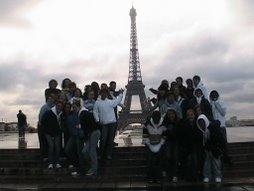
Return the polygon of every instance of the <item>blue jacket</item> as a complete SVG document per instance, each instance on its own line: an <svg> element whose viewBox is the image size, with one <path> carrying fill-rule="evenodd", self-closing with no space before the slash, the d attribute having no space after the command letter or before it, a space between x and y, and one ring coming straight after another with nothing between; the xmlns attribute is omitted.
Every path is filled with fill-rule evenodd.
<svg viewBox="0 0 254 191"><path fill-rule="evenodd" d="M74 112L72 112L66 117L65 122L65 124L71 136L77 136L84 137L84 132L82 128L81 127L79 118L78 113Z"/></svg>

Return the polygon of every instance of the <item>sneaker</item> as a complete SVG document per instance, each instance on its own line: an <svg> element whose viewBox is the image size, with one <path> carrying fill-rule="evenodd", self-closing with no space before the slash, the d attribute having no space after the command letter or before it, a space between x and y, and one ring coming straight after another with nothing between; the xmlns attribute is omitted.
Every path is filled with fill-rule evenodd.
<svg viewBox="0 0 254 191"><path fill-rule="evenodd" d="M204 183L208 183L209 182L209 178L205 177L203 180Z"/></svg>
<svg viewBox="0 0 254 191"><path fill-rule="evenodd" d="M178 181L178 179L175 175L172 179L173 184L174 183L177 183Z"/></svg>
<svg viewBox="0 0 254 191"><path fill-rule="evenodd" d="M70 174L73 176L79 176L80 174L76 171L75 171Z"/></svg>
<svg viewBox="0 0 254 191"><path fill-rule="evenodd" d="M75 167L73 165L69 165L68 167L69 169L73 169Z"/></svg>
<svg viewBox="0 0 254 191"><path fill-rule="evenodd" d="M90 176L97 175L95 173L89 170L88 172L87 170L86 176Z"/></svg>
<svg viewBox="0 0 254 191"><path fill-rule="evenodd" d="M58 162L55 166L57 169L62 167Z"/></svg>
<svg viewBox="0 0 254 191"><path fill-rule="evenodd" d="M216 177L215 180L216 183L221 183L221 181L222 181L220 177Z"/></svg>
<svg viewBox="0 0 254 191"><path fill-rule="evenodd" d="M108 160L112 160L112 157L111 156L107 156L106 159Z"/></svg>
<svg viewBox="0 0 254 191"><path fill-rule="evenodd" d="M53 167L54 169L53 164L49 164L48 167L48 169L53 169Z"/></svg>

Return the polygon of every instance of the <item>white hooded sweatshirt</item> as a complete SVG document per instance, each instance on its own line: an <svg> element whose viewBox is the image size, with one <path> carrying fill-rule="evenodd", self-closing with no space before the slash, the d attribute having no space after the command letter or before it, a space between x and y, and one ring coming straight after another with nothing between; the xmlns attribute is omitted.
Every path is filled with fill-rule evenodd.
<svg viewBox="0 0 254 191"><path fill-rule="evenodd" d="M225 117L227 108L226 107L225 103L219 98L215 101L210 100L210 102L212 109L213 116L215 120L219 120L220 122L220 127L224 127L225 129L226 125L226 119Z"/></svg>
<svg viewBox="0 0 254 191"><path fill-rule="evenodd" d="M210 140L210 133L208 127L210 124L210 123L207 117L203 114L199 115L199 116L196 121L197 126L199 130L203 133L203 146L205 145L208 140L209 138ZM201 118L202 119L205 121L205 129L203 129L199 126L198 122Z"/></svg>

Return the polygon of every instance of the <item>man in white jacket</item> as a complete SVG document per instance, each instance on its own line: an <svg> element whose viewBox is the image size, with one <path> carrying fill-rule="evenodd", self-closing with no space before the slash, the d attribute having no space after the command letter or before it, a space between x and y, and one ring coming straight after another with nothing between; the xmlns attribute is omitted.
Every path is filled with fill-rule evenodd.
<svg viewBox="0 0 254 191"><path fill-rule="evenodd" d="M100 148L100 157L102 158L106 157L106 159L112 159L113 145L114 140L115 130L117 127L117 121L115 115L114 108L122 101L123 95L123 89L119 90L119 96L118 96L114 99L108 99L108 93L109 93L107 89L102 89L100 92L100 96L95 103L93 111L93 114L96 122L103 126L102 127L101 133Z"/></svg>

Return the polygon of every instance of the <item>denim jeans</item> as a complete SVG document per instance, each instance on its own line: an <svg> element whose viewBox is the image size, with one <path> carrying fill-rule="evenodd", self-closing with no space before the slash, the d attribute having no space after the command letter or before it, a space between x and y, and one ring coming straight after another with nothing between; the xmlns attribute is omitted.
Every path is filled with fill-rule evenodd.
<svg viewBox="0 0 254 191"><path fill-rule="evenodd" d="M42 126L38 124L38 128L37 126L38 132L38 136L40 149L41 157L44 158L48 157L48 144L46 139L44 130Z"/></svg>
<svg viewBox="0 0 254 191"><path fill-rule="evenodd" d="M82 150L84 146L84 140L78 136L71 136L69 139L65 148L65 153L72 164L76 167L78 172L80 173L84 173L85 169L85 161L84 157L82 153Z"/></svg>
<svg viewBox="0 0 254 191"><path fill-rule="evenodd" d="M221 172L221 162L220 158L216 159L210 151L205 151L205 157L203 171L203 176L209 178L209 179L213 178L212 175L213 173L214 177L214 178L219 177L221 178L222 177Z"/></svg>
<svg viewBox="0 0 254 191"><path fill-rule="evenodd" d="M112 157L113 150L113 146L115 134L115 131L117 123L110 123L112 124L103 125L102 129L101 130L100 148L100 156L103 157Z"/></svg>
<svg viewBox="0 0 254 191"><path fill-rule="evenodd" d="M164 153L163 156L163 166L167 169L163 169L171 176L178 176L178 161L179 163L178 154L178 142L176 141L169 141L167 140L164 144L162 150L163 148L162 152Z"/></svg>
<svg viewBox="0 0 254 191"><path fill-rule="evenodd" d="M46 139L48 144L48 160L49 164L54 164L59 163L60 150L61 144L61 135L58 135L54 137L50 136L52 135L45 134Z"/></svg>
<svg viewBox="0 0 254 191"><path fill-rule="evenodd" d="M155 153L151 152L149 148L146 148L148 154L147 159L147 178L150 179L157 179L157 180L161 179L162 173L162 161L161 154L162 156L161 150L157 153Z"/></svg>
<svg viewBox="0 0 254 191"><path fill-rule="evenodd" d="M97 149L98 141L101 135L101 134L100 130L96 130L92 132L88 139L86 143L86 151L82 152L85 154L87 154L86 158L88 158L90 164L90 168L89 171L94 172L92 173L97 174L98 164Z"/></svg>

